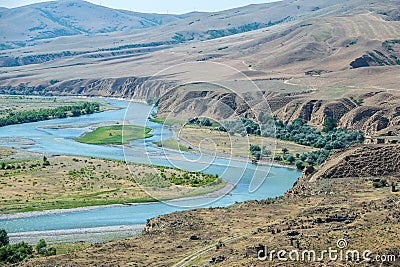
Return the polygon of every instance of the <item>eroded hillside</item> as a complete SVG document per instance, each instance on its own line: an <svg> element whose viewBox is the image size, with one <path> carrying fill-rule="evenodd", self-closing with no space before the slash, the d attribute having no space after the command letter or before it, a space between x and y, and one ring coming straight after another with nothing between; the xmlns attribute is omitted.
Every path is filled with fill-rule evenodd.
<svg viewBox="0 0 400 267"><path fill-rule="evenodd" d="M400 96L397 91L374 90L368 92L360 90L352 90L348 89L331 94L330 89L318 89L314 91L295 91L287 89L288 93L270 92L272 91L246 92L223 91L211 88L206 84L202 86L197 85L198 89L184 87L169 91L160 100L158 116L163 118L167 117L182 120L186 120L191 117L205 116L218 120L233 120L238 117L244 117L256 120L260 112L273 114L279 120L288 123L300 118L312 125L320 128L327 117L333 117L337 122L339 127L362 131L368 136L395 136L400 134Z"/></svg>
<svg viewBox="0 0 400 267"><path fill-rule="evenodd" d="M44 42L33 47L5 51L1 56L0 61L6 64L23 65L3 68L0 74L0 85L3 93L32 94L107 96L131 98L141 101L151 101L160 97L160 116L171 114L175 117L198 115L228 119L234 114L246 117L255 117L261 110L270 110L279 119L289 122L299 117L320 128L326 116L335 117L339 126L363 131L370 136L399 135L399 110L398 79L400 78L399 51L400 22L397 18L399 1L316 1L300 0L257 5L215 13L196 13L181 17L176 22L129 34L101 36L81 37L67 37ZM176 85L196 81L207 81L222 84L245 81L248 77L258 84L257 89L238 86L239 91L219 93L206 87L194 92L171 90ZM221 64L237 70L242 75L216 70L215 66L211 67L213 71L206 75L202 69L190 69L186 62ZM214 101L216 105L204 106L207 100L200 100L201 95ZM145 80L163 70L163 75L148 82ZM232 85L228 84L228 92Z"/></svg>
<svg viewBox="0 0 400 267"><path fill-rule="evenodd" d="M367 177L386 177L390 176L395 177L400 177L400 145L357 145L345 151L339 151L332 155L329 160L325 163L314 173L302 178L305 179L310 179L312 182L320 179L330 179L354 177L364 178Z"/></svg>

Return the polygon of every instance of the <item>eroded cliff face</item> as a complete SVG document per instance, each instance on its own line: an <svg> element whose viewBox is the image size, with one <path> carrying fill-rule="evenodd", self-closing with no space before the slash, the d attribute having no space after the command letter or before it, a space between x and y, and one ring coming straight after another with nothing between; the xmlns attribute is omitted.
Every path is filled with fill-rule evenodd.
<svg viewBox="0 0 400 267"><path fill-rule="evenodd" d="M255 118L254 114L252 113L248 102L236 94L228 92L204 91L187 91L178 89L176 90L171 90L161 97L158 109L158 116L165 118L167 117L171 119L185 120L191 117L207 117L216 120L232 120L239 115L243 117Z"/></svg>
<svg viewBox="0 0 400 267"><path fill-rule="evenodd" d="M385 176L391 176L398 177L400 174L400 144L385 144L373 145L355 145L346 150L338 151L331 155L327 161L318 168L318 170L310 174L306 174L304 173L300 180L315 181L322 179L355 178L369 178L374 177L379 178Z"/></svg>
<svg viewBox="0 0 400 267"><path fill-rule="evenodd" d="M6 85L0 86L0 92L7 94L51 95L76 96L94 96L111 97L124 98L144 102L155 99L164 94L168 89L174 85L174 82L165 81L153 79L130 77L125 78L92 79L81 79L62 81L50 81L49 84L45 84L34 86L30 86L26 84L21 84L17 86L10 86Z"/></svg>
<svg viewBox="0 0 400 267"><path fill-rule="evenodd" d="M362 131L368 136L391 136L400 134L400 98L397 94L384 91L367 93L352 97L346 97L328 100L314 99L308 94L283 94L267 92L251 92L240 94L212 91L202 91L172 90L162 97L159 106L159 116L180 119L186 119L190 117L203 116L219 120L231 120L240 117L255 119L262 110L265 114L272 114L278 119L288 123L300 117L311 125L321 128L326 117L333 117L338 123L338 127Z"/></svg>
<svg viewBox="0 0 400 267"><path fill-rule="evenodd" d="M330 100L312 100L298 99L291 102L277 111L276 116L286 122L290 122L297 118L302 118L310 124L320 128L326 117L332 117L339 123L337 127L363 131L367 136L386 135L400 135L400 96L385 92L375 92L358 96L357 100L349 98L345 98Z"/></svg>

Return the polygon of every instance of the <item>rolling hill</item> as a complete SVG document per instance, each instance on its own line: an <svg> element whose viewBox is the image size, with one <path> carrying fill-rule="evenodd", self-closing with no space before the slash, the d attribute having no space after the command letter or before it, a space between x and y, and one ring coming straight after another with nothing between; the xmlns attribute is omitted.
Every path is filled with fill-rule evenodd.
<svg viewBox="0 0 400 267"><path fill-rule="evenodd" d="M398 106L400 98L397 92L400 75L400 54L399 50L400 22L397 16L400 4L399 0L378 1L344 0L327 1L295 0L277 2L250 6L213 13L194 13L166 19L160 26L147 25L145 29L112 32L105 34L87 33L35 41L36 45L3 51L0 57L0 65L4 67L0 75L0 89L2 93L69 94L97 95L135 98L141 101L162 96L174 84L190 80L205 80L218 82L235 81L237 87L258 106L254 88L248 88L240 83L243 78L222 70L204 73L193 65L180 65L189 62L215 63L228 65L253 79L267 98L275 115L286 122L301 117L318 127L326 116L334 116L341 126L365 131L370 135L391 135L400 133ZM146 78L160 71L165 70L164 75L146 87ZM60 5L66 2L52 2L43 5ZM68 2L74 4L93 6L84 2ZM168 102L166 112L176 104ZM176 96L170 99L184 99L185 95ZM205 110L203 114L213 114L212 110ZM128 12L105 9L110 12ZM215 95L210 91L205 95Z"/></svg>
<svg viewBox="0 0 400 267"><path fill-rule="evenodd" d="M149 266L182 265L249 266L262 264L254 257L263 245L280 249L292 248L322 251L328 247L336 247L338 238L347 237L351 248L370 249L372 244L379 255L399 255L399 230L400 216L399 191L392 187L375 188L376 179L385 179L389 183L399 183L400 137L400 0L285 0L279 2L250 6L213 13L192 13L179 16L144 14L109 9L79 1L59 1L11 9L0 9L2 44L0 55L0 94L97 96L126 98L143 102L159 101L157 117L185 120L189 117L206 117L217 120L232 120L236 116L254 119L263 111L286 123L301 118L310 125L321 128L327 116L335 119L338 127L363 131L366 143L333 153L326 163L309 176L304 175L282 199L238 203L228 208L201 209L170 214L149 220L141 236L104 244L96 244L86 250L50 257L34 258L20 266L51 266L55 265L78 266L94 265ZM319 266L325 262L288 262L289 266ZM330 266L341 266L343 263L326 262ZM271 265L283 265L275 260ZM11 24L19 18L18 25Z"/></svg>
<svg viewBox="0 0 400 267"><path fill-rule="evenodd" d="M146 14L122 10L116 10L96 5L80 0L63 0L36 4L12 9L6 9L1 12L0 20L2 27L1 32L3 41L2 45L3 49L20 47L37 44L36 40L49 39L63 36L90 35L123 31L122 36L133 30L145 29L146 34L150 33L149 37L156 37L155 32L165 32L169 34L167 39L162 40L166 41L174 40L178 42L213 39L249 31L265 28L301 17L318 15L323 10L331 6L348 2L350 0L336 0L332 1L320 0L317 5L312 0L281 1L265 4L251 5L241 8L212 13L194 12L180 15ZM149 27L157 27L156 31L147 32Z"/></svg>
<svg viewBox="0 0 400 267"><path fill-rule="evenodd" d="M126 31L152 27L179 20L188 16L149 14L138 13L124 10L117 10L93 4L80 0L64 0L41 3L10 9L0 9L0 17L2 48L11 48L25 45L30 42L37 40L54 38L62 36L85 35L89 35L113 32Z"/></svg>

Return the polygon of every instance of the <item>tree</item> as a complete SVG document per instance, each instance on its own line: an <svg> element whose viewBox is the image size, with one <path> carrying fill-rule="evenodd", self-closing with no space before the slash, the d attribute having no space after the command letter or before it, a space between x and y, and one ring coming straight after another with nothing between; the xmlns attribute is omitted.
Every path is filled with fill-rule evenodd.
<svg viewBox="0 0 400 267"><path fill-rule="evenodd" d="M5 229L0 229L0 247L5 246L9 244L9 238L7 233Z"/></svg>
<svg viewBox="0 0 400 267"><path fill-rule="evenodd" d="M249 149L251 153L252 152L257 151L261 151L261 147L258 145L253 145L251 144Z"/></svg>
<svg viewBox="0 0 400 267"><path fill-rule="evenodd" d="M212 126L212 125L211 121L207 118L203 118L203 119L200 123L201 126L204 126L209 127L207 126Z"/></svg>
<svg viewBox="0 0 400 267"><path fill-rule="evenodd" d="M255 151L251 154L255 157L256 160L260 160L262 156L262 155L260 151Z"/></svg>
<svg viewBox="0 0 400 267"><path fill-rule="evenodd" d="M306 160L307 163L311 166L313 166L315 162L315 161L310 155Z"/></svg>
<svg viewBox="0 0 400 267"><path fill-rule="evenodd" d="M291 164L293 164L295 161L295 159L293 155L289 155L287 158L287 161Z"/></svg>
<svg viewBox="0 0 400 267"><path fill-rule="evenodd" d="M325 118L323 126L323 132L327 133L333 131L335 128L336 130L337 125L337 121L332 117L329 116Z"/></svg>
<svg viewBox="0 0 400 267"><path fill-rule="evenodd" d="M282 147L282 152L285 154L287 154L289 150L285 147L283 149Z"/></svg>
<svg viewBox="0 0 400 267"><path fill-rule="evenodd" d="M260 160L262 156L262 150L260 146L258 145L250 145L250 148L249 148L251 155L255 157L255 159Z"/></svg>
<svg viewBox="0 0 400 267"><path fill-rule="evenodd" d="M55 254L57 253L56 248L52 247L51 247L49 248L48 249L46 255L47 256L57 255Z"/></svg>
<svg viewBox="0 0 400 267"><path fill-rule="evenodd" d="M49 166L50 164L50 163L45 155L44 157L43 155L43 166Z"/></svg>
<svg viewBox="0 0 400 267"><path fill-rule="evenodd" d="M200 122L198 118L196 117L194 118L189 118L188 121L189 124L199 124Z"/></svg>
<svg viewBox="0 0 400 267"><path fill-rule="evenodd" d="M263 145L261 150L262 154L262 155L267 156L268 156L272 155L272 151L268 149L267 148L265 145Z"/></svg>
<svg viewBox="0 0 400 267"><path fill-rule="evenodd" d="M9 263L14 264L29 258L32 257L32 246L24 242L21 242L17 244L11 245L9 243L9 239L7 233L4 229L0 229L0 265L3 263Z"/></svg>
<svg viewBox="0 0 400 267"><path fill-rule="evenodd" d="M36 249L37 253L43 255L47 253L47 244L45 240L44 239L40 239L37 244L36 247Z"/></svg>
<svg viewBox="0 0 400 267"><path fill-rule="evenodd" d="M303 161L299 160L295 163L297 169L299 170L303 170L304 168Z"/></svg>

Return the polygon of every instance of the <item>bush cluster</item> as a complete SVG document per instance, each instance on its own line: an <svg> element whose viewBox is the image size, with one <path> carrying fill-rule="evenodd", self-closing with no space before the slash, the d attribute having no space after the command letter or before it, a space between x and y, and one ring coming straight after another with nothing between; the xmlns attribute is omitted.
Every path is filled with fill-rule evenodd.
<svg viewBox="0 0 400 267"><path fill-rule="evenodd" d="M365 139L363 133L359 131L350 131L346 129L338 129L335 120L330 117L326 118L324 123L323 132L315 128L310 126L301 119L295 119L292 123L286 124L281 121L276 120L272 117L261 113L258 119L259 123L257 123L252 120L245 118L241 118L235 121L228 121L218 127L217 130L227 132L232 135L237 133L243 136L250 134L266 137L270 137L293 142L302 145L321 149L320 150L298 155L291 155L287 150L283 151L283 155L276 155L274 160L280 161L284 161L291 164L295 164L299 169L303 169L305 164L314 165L320 165L325 161L333 150L346 148L356 143L363 143ZM269 155L268 151L263 152L261 148L251 145L249 151L256 159L260 159L264 155Z"/></svg>

